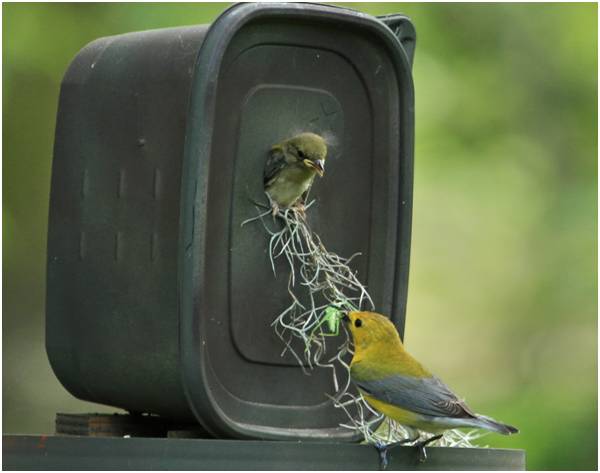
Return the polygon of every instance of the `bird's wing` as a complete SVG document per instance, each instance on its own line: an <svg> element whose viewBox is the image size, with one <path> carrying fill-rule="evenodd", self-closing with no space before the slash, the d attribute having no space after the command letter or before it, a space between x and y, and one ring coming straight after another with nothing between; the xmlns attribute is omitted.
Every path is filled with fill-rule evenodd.
<svg viewBox="0 0 600 473"><path fill-rule="evenodd" d="M353 372L353 379L359 388L367 394L377 399L409 411L424 415L438 417L473 417L476 415L440 380L434 376L422 378L400 375L393 375L367 381L358 379Z"/></svg>
<svg viewBox="0 0 600 473"><path fill-rule="evenodd" d="M278 149L274 149L270 151L269 156L266 162L264 170L264 178L263 182L266 187L270 185L275 176L286 166L286 162L282 151Z"/></svg>

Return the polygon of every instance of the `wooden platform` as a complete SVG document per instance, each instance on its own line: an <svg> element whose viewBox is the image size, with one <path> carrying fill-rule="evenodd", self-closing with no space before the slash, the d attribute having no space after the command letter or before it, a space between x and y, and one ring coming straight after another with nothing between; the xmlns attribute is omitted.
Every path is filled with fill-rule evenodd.
<svg viewBox="0 0 600 473"><path fill-rule="evenodd" d="M207 438L211 437L197 424L188 424L172 421L156 416L149 415L113 414L70 414L58 413L55 422L55 431L57 435L70 435L94 437L142 437Z"/></svg>
<svg viewBox="0 0 600 473"><path fill-rule="evenodd" d="M4 435L2 445L2 466L4 470L346 470L379 470L379 454L372 446L353 443L211 439L195 424L183 424L148 415L58 414L56 418L56 435ZM423 464L419 460L419 451L413 447L398 447L389 451L389 470L525 470L525 452L520 450L427 447L428 459Z"/></svg>

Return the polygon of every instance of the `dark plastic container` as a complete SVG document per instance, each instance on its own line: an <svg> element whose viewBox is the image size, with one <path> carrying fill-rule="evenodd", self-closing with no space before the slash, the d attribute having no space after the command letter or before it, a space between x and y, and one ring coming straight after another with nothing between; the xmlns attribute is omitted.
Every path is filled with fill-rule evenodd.
<svg viewBox="0 0 600 473"><path fill-rule="evenodd" d="M310 192L318 203L308 211L310 223L329 249L348 256L360 250L364 255L353 262L380 312L389 314L402 333L404 325L411 229L413 140L413 87L410 67L415 33L408 19L397 15L386 19L400 34L407 49L381 20L355 11L317 4L239 4L227 10L212 25L141 32L99 39L86 46L71 63L61 87L52 175L47 268L47 353L60 382L78 398L183 420L196 420L214 437L347 439L354 435L337 427L346 417L324 395L332 392L330 372L321 369L305 376L292 357L280 357L282 343L273 332L271 321L289 303L284 273L274 280L267 254L267 237L259 223L241 228L239 223L257 213L249 198L263 200L262 171L270 145L303 130L333 133L337 142L328 160L326 175Z"/></svg>

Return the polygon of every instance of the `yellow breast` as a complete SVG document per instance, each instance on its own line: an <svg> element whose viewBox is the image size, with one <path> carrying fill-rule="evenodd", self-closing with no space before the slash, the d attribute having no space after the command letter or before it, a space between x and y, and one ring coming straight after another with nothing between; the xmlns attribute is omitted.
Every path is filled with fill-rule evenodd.
<svg viewBox="0 0 600 473"><path fill-rule="evenodd" d="M439 425L431 419L429 421L426 417L387 403L372 397L362 391L361 392L367 403L377 411L389 417L395 421L403 425L425 431L433 433L441 432L450 427L443 425Z"/></svg>
<svg viewBox="0 0 600 473"><path fill-rule="evenodd" d="M381 401L362 392L364 399L377 411L391 418L397 422L409 426L414 426L415 422L418 422L418 416L411 412Z"/></svg>

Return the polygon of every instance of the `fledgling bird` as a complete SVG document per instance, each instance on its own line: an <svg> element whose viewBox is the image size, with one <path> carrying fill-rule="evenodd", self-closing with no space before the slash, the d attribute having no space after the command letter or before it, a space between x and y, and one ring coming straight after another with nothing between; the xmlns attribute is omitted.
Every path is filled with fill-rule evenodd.
<svg viewBox="0 0 600 473"><path fill-rule="evenodd" d="M327 150L327 145L324 139L317 134L306 132L293 137L273 146L265 166L264 175L264 188L270 200L273 211L273 216L277 214L280 208L285 209L302 202L311 186L316 175L323 176Z"/></svg>
<svg viewBox="0 0 600 473"><path fill-rule="evenodd" d="M351 378L367 402L376 410L405 426L440 435L445 430L464 427L480 428L506 435L517 433L518 429L474 412L460 399L438 378L433 375L406 351L394 325L386 316L372 312L349 312L343 319L347 324L352 335L354 347L354 355L350 365ZM441 437L436 435L416 445L420 448L422 459L426 458L424 448L426 444ZM386 450L390 447L378 447L383 468L387 465ZM404 443L412 442L417 438L399 442Z"/></svg>

